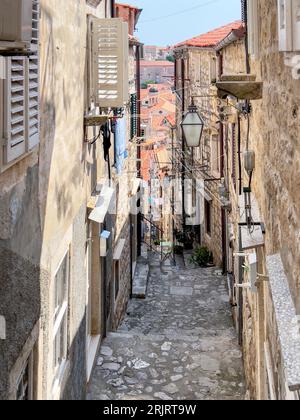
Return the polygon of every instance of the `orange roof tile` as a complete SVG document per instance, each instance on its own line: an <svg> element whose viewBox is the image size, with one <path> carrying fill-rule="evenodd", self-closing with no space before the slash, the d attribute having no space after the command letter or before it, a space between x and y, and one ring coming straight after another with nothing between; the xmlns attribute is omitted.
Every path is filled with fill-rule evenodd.
<svg viewBox="0 0 300 420"><path fill-rule="evenodd" d="M175 114L173 117L173 115L169 115L165 117L165 121L166 119L170 125L174 127L176 124Z"/></svg>
<svg viewBox="0 0 300 420"><path fill-rule="evenodd" d="M220 43L224 39L233 31L240 29L244 26L243 25L242 21L239 20L234 22L216 29L208 32L208 33L197 36L193 38L180 43L175 46L176 49L182 46L206 47L213 47Z"/></svg>
<svg viewBox="0 0 300 420"><path fill-rule="evenodd" d="M142 68L143 67L175 67L174 63L173 63L169 61L150 61L142 60L140 64Z"/></svg>

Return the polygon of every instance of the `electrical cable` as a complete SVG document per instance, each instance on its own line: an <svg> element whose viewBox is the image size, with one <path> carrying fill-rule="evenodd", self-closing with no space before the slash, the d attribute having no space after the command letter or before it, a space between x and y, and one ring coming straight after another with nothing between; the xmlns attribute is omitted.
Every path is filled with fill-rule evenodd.
<svg viewBox="0 0 300 420"><path fill-rule="evenodd" d="M169 18L175 16L177 16L201 8L218 2L222 0L212 0L210 1L205 2L207 3L202 3L189 8L166 15L154 18L149 19L142 21L138 22L141 24L153 22Z"/></svg>
<svg viewBox="0 0 300 420"><path fill-rule="evenodd" d="M98 139L100 138L101 134L101 128L100 126L99 131L98 135L97 135L92 139L88 140L90 139L86 139L85 142L91 145L95 144Z"/></svg>

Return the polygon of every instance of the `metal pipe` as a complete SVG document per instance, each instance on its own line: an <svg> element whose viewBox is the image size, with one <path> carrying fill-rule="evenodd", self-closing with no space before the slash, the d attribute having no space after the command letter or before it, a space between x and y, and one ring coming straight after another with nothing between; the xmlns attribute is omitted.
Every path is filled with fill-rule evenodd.
<svg viewBox="0 0 300 420"><path fill-rule="evenodd" d="M181 60L181 67L182 89L182 119L183 119L185 111L185 61L183 57ZM185 226L185 174L183 170L182 171L182 222L182 226L184 232ZM182 144L182 154L183 152L182 161L182 170L185 166L185 142L183 132L183 128L181 128Z"/></svg>
<svg viewBox="0 0 300 420"><path fill-rule="evenodd" d="M240 115L238 118L238 154L239 172L239 195L243 194L242 193L242 169L241 152L241 126Z"/></svg>

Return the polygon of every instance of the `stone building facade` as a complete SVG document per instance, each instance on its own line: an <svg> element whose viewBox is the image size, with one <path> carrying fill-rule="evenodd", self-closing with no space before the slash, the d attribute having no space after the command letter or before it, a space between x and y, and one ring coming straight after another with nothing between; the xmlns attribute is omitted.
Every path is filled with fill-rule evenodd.
<svg viewBox="0 0 300 420"><path fill-rule="evenodd" d="M181 214L184 214L186 229L193 228L197 243L207 247L212 252L214 263L225 269L226 252L225 235L225 212L219 196L219 189L224 173L224 160L221 151L221 144L223 140L223 127L219 120L218 109L218 101L213 83L216 79L218 64L215 46L233 31L241 26L241 22L235 22L226 26L183 42L175 46L174 52L176 60L176 68L175 73L177 101L177 147L181 149L175 158L179 172L178 178L180 179L180 172L184 171L185 175L181 177L180 185L185 181L184 192L181 185L177 191L177 201L184 204ZM192 149L188 148L184 140L180 124L193 100L204 121L204 129L200 147ZM178 216L177 221L177 229L182 229L182 216Z"/></svg>
<svg viewBox="0 0 300 420"><path fill-rule="evenodd" d="M155 83L159 83L159 84L168 82L173 84L174 78L174 63L167 61L151 61L141 60L141 82L143 83L150 82Z"/></svg>
<svg viewBox="0 0 300 420"><path fill-rule="evenodd" d="M99 109L94 107L91 93L94 80L91 75L93 66L90 51L94 34L91 19L97 17L111 26L114 13L114 1L91 0L57 1L33 0L35 22L39 23L39 36L30 46L27 42L24 56L24 45L19 42L0 40L0 62L1 66L0 93L4 99L8 89L8 71L17 71L18 78L25 77L24 97L29 99L29 108L36 97L34 89L38 91L38 101L28 118L37 118L25 124L24 148L13 149L14 145L8 142L5 129L1 132L0 195L0 255L1 263L0 286L0 315L5 321L5 334L1 334L0 347L0 399L84 399L88 380L101 340L107 332L117 327L123 315L126 304L130 297L137 233L136 223L130 214L132 200L138 189L136 166L136 148L128 144L131 138L132 108L129 96L138 93L135 66L131 63L129 71L129 93L124 106L105 105ZM120 158L116 134L112 131L109 136L103 124L114 122L116 127L122 115L127 122L119 133L124 149ZM137 42L129 48L134 63ZM88 127L92 117L99 115L95 127ZM38 127L34 144L30 134L33 127ZM15 57L10 68L7 54ZM1 111L0 128L6 125ZM29 74L29 94L27 94L27 67ZM17 124L22 124L21 114ZM27 116L27 101L24 106ZM124 35L124 46L128 39Z"/></svg>
<svg viewBox="0 0 300 420"><path fill-rule="evenodd" d="M298 146L300 119L298 110L299 82L297 59L300 49L295 39L288 46L284 41L297 35L296 2L276 2L269 0L243 2L243 14L248 36L235 36L218 45L216 49L223 68L217 83L219 96L226 100L225 135L225 166L224 193L230 204L226 213L227 225L227 242L228 256L227 261L228 281L235 319L244 353L244 362L250 399L299 400L300 373L299 368L300 335L299 316L299 250L298 243L299 221L297 179L299 172L299 150ZM282 11L290 6L292 19L282 24Z"/></svg>

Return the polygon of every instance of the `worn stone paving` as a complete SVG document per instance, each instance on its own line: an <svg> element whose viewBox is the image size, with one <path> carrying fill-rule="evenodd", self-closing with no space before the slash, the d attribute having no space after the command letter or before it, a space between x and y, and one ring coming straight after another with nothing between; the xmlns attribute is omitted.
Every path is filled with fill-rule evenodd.
<svg viewBox="0 0 300 420"><path fill-rule="evenodd" d="M245 395L242 356L232 322L225 278L217 274L217 270L213 268L201 269L185 269L181 267L166 267L162 268L153 257L150 266L150 278L146 300L134 300L130 302L124 322L118 332L109 334L102 346L88 389L88 399L97 400L235 400L244 399Z"/></svg>

